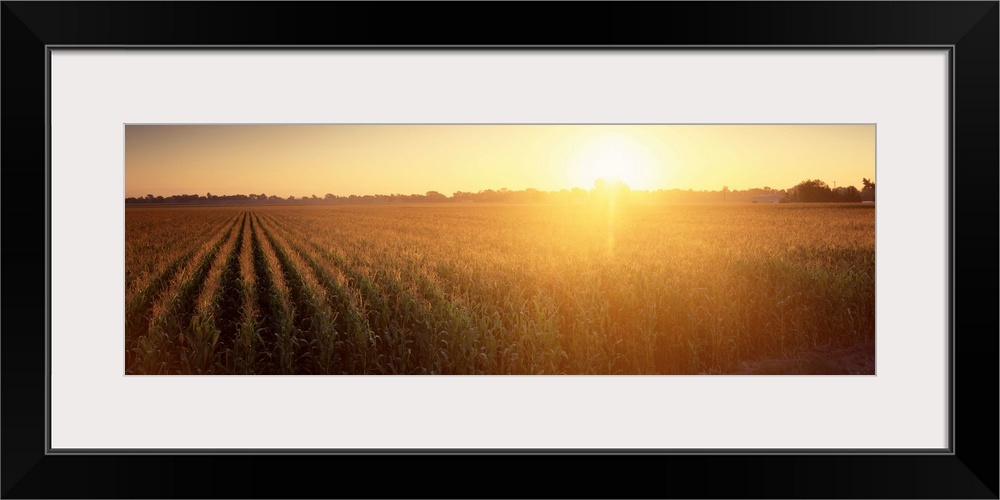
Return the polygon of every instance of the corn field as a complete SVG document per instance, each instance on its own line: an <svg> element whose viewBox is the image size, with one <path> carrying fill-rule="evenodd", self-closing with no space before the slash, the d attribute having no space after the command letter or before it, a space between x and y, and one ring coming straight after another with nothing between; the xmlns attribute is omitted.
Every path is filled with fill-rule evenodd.
<svg viewBox="0 0 1000 500"><path fill-rule="evenodd" d="M754 361L781 359L875 343L875 209L872 205L850 204L605 206L449 204L415 206L172 207L126 208L125 289L125 366L127 374L669 374L736 373Z"/></svg>

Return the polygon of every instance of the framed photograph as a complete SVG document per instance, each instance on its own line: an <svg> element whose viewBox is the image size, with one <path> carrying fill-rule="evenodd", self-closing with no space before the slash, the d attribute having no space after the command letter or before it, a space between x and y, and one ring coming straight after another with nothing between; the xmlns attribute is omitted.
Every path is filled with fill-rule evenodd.
<svg viewBox="0 0 1000 500"><path fill-rule="evenodd" d="M231 124L132 124L125 124L125 299L125 375L780 375L875 375L876 277L876 124L867 124ZM395 61L390 53L373 54L372 63L394 67L405 61L446 67L470 63L455 55L410 53ZM479 56L487 65L524 64L547 58L553 65L565 57L532 55L519 61L503 54ZM682 66L686 59L652 55L627 71ZM323 55L306 65L344 68L348 61ZM586 61L587 69L613 60L597 56ZM826 183L817 177L859 180ZM741 183L716 187L725 178ZM625 79L655 79L649 74Z"/></svg>
<svg viewBox="0 0 1000 500"><path fill-rule="evenodd" d="M486 466L506 476L563 462L586 476L585 484L552 477L537 491L516 479L488 483L484 496L889 497L998 498L996 426L996 385L996 314L974 305L996 298L998 2L580 4L573 12L611 30L606 38L586 29L491 4L137 3L4 2L4 161L8 175L6 260L39 262L44 280L10 265L3 354L3 497L296 497L317 495L294 476L319 467L353 479L324 496L471 496L426 479L424 465L468 478ZM484 26L459 27L436 20L448 13L516 22L526 39ZM240 480L253 459L254 482ZM690 20L712 19L694 32Z"/></svg>

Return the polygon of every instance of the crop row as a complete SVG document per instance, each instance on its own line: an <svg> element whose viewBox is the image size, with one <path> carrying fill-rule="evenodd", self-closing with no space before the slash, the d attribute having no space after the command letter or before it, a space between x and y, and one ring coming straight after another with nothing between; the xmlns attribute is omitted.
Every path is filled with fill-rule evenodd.
<svg viewBox="0 0 1000 500"><path fill-rule="evenodd" d="M794 211L783 207L631 209L612 214L562 207L498 207L268 207L242 211L218 208L187 213L184 230L162 237L176 243L156 252L147 250L157 269L129 299L126 318L126 367L129 373L330 374L556 374L634 374L728 372L756 359L791 356L804 351L868 343L874 339L874 211L821 208ZM139 242L165 232L154 220L133 237Z"/></svg>

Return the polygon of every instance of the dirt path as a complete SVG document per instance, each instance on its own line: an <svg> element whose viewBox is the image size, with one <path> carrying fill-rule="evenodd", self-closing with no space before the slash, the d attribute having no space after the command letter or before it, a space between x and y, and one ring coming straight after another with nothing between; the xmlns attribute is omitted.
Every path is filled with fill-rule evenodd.
<svg viewBox="0 0 1000 500"><path fill-rule="evenodd" d="M875 375L875 342L864 342L846 348L830 349L819 349L803 353L787 358L774 358L742 363L740 368L726 374L751 375Z"/></svg>

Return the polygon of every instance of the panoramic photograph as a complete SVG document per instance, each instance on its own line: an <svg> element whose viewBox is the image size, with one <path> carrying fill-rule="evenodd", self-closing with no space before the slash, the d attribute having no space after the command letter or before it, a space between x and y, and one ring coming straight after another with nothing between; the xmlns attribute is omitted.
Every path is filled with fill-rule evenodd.
<svg viewBox="0 0 1000 500"><path fill-rule="evenodd" d="M126 125L124 158L125 276L124 354L126 375L875 375L875 125L308 125Z"/></svg>

